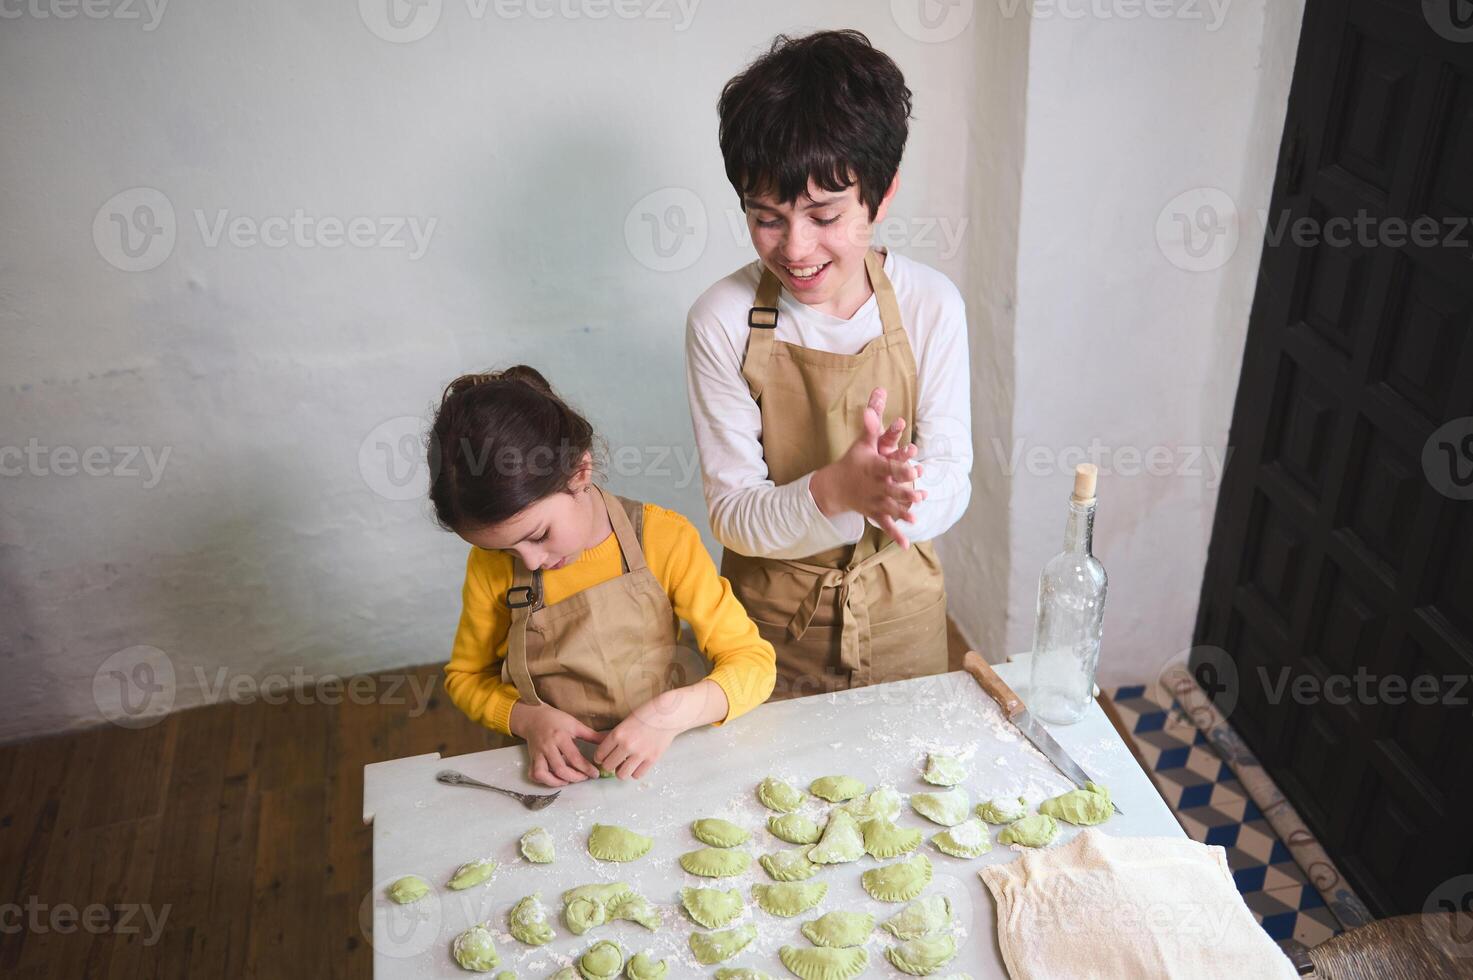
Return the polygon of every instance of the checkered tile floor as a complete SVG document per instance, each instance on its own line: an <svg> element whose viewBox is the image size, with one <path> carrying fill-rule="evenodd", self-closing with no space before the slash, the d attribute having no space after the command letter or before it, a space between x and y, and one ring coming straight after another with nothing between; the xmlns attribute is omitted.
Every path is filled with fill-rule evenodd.
<svg viewBox="0 0 1473 980"><path fill-rule="evenodd" d="M1267 933L1277 941L1292 939L1311 947L1342 931L1320 896L1226 764L1220 759L1201 731L1186 718L1171 713L1170 695L1156 685L1123 687L1112 693L1112 700L1158 788L1193 840L1223 846L1239 892Z"/></svg>

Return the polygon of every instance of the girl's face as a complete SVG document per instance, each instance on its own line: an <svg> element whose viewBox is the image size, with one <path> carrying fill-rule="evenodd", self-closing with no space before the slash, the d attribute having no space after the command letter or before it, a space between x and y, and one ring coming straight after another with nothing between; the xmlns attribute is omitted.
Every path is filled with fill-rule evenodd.
<svg viewBox="0 0 1473 980"><path fill-rule="evenodd" d="M585 469L576 474L567 491L556 493L535 502L511 518L497 525L472 531L459 532L462 538L476 547L516 553L529 570L549 571L563 567L578 558L582 552L599 544L603 536L598 533L606 522L601 506L592 490L590 473Z"/></svg>
<svg viewBox="0 0 1473 980"><path fill-rule="evenodd" d="M754 246L764 264L799 302L846 320L866 301L870 293L864 262L872 240L874 224L883 219L898 185L898 176L888 188L872 222L867 207L861 202L857 182L841 192L827 192L811 181L807 193L784 205L768 195L753 195L745 198L746 217Z"/></svg>

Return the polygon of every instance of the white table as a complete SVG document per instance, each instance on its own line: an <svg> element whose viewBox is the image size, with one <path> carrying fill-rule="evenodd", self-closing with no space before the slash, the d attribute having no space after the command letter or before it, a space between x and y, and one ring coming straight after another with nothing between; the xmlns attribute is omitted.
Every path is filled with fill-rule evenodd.
<svg viewBox="0 0 1473 980"><path fill-rule="evenodd" d="M373 924L376 980L467 977L449 955L449 942L472 922L490 920L504 964L523 980L540 980L571 961L596 940L608 938L632 953L647 949L670 961L670 977L711 976L717 968L698 966L686 943L695 928L678 905L681 886L739 888L748 900L742 919L759 925L758 941L721 966L752 966L784 978L777 950L784 944L808 945L798 928L807 919L834 909L871 911L880 922L901 907L871 900L860 887L860 872L881 863L870 859L828 867L812 880L830 882L829 893L817 910L786 920L757 909L749 886L769 880L754 858L788 846L765 831L768 812L755 799L754 788L763 776L776 775L802 788L820 775L849 774L873 786L889 784L904 794L938 790L918 779L928 750L954 754L968 765L966 789L974 801L1024 794L1031 805L1073 787L1011 727L970 676L961 672L764 705L729 725L687 732L643 781L595 780L567 787L553 807L535 813L496 793L436 783L434 773L449 766L488 783L533 793L544 790L526 778L525 751L519 746L442 760L436 753L365 766L364 821L374 826L374 892L363 901L363 922ZM1122 836L1184 836L1180 827L1097 704L1073 726L1050 726L1056 738L1088 774L1109 787L1122 812L1099 829ZM936 872L927 892L949 895L959 931L960 954L941 973L966 972L977 978L1007 977L996 942L995 904L976 874L981 867L1016 860L1018 849L998 845L982 858L958 861L922 844ZM664 922L655 934L623 920L575 937L560 922L560 893L579 884L624 880L661 909ZM725 817L751 830L752 871L739 878L708 880L686 875L676 862L679 855L702 845L689 834L689 822L707 816ZM594 822L626 826L656 838L646 857L626 865L595 862L586 852L586 836ZM539 949L521 945L506 934L506 914L512 903L539 891L559 935ZM442 888L459 863L489 855L503 863L489 884L459 893ZM388 883L413 872L439 888L435 895L411 906L394 906L382 894ZM518 838L533 826L545 826L555 838L557 862L533 865L519 857ZM902 977L883 956L890 936L877 928L869 944L871 963L865 977ZM1026 702L1026 664L1008 663L997 669ZM930 835L941 830L907 808L896 821ZM827 804L811 798L803 811L819 817ZM1063 825L1060 843L1079 831Z"/></svg>

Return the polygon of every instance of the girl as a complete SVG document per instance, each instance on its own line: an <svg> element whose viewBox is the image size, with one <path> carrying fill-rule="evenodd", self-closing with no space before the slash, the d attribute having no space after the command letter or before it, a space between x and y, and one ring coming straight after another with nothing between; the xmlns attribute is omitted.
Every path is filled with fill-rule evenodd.
<svg viewBox="0 0 1473 980"><path fill-rule="evenodd" d="M467 562L462 613L445 684L452 701L473 720L526 741L532 779L553 787L598 776L600 767L622 778L642 778L679 733L704 724L722 724L766 700L774 687L775 655L717 571L691 523L675 512L613 496L593 482L593 432L588 422L558 397L538 371L521 365L495 374L463 376L446 387L429 442L430 495L439 523L473 545ZM709 675L687 684L688 661L677 642L680 618L690 623L697 643L712 665ZM597 743L593 765L580 752L575 740Z"/></svg>

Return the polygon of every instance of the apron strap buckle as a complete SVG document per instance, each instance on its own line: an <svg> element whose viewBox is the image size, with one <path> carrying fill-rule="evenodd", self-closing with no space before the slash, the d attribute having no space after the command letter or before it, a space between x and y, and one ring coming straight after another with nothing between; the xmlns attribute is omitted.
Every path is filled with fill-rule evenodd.
<svg viewBox="0 0 1473 980"><path fill-rule="evenodd" d="M776 328L779 311L776 307L754 306L749 309L748 322L749 328L772 329Z"/></svg>
<svg viewBox="0 0 1473 980"><path fill-rule="evenodd" d="M519 609L531 607L540 603L541 599L540 590L535 586L516 586L509 589L507 595L507 606L512 609ZM514 599L513 595L519 592L526 594L524 599Z"/></svg>

